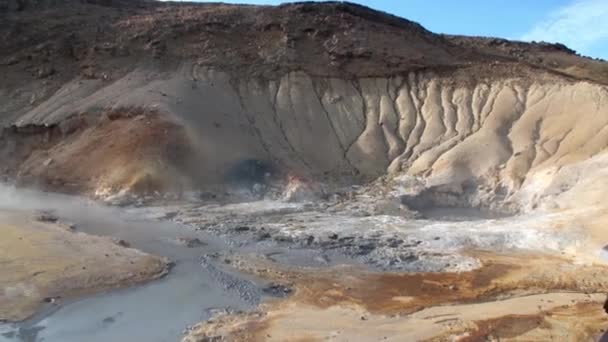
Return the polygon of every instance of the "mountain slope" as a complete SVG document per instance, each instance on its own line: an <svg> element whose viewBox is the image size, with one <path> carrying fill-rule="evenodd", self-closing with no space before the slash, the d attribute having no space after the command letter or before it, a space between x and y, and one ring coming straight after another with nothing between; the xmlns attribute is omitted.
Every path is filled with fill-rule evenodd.
<svg viewBox="0 0 608 342"><path fill-rule="evenodd" d="M183 189L224 183L233 165L252 158L273 164L284 173L294 172L320 178L369 180L387 173L404 173L422 180L425 186L445 193L435 199L451 203L453 195L464 196L465 203L478 205L487 200L483 192L503 203L516 201L515 207L534 206L540 197L529 195L525 201L513 196L539 175L601 154L607 145L605 74L608 64L578 56L561 45L519 43L495 39L436 35L415 23L358 5L340 2L287 4L278 7L107 1L64 1L54 7L42 2L26 2L20 9L13 3L2 13L0 49L4 79L0 84L0 122L4 127L1 154L6 161L3 172L8 178L95 193L107 193L145 183L141 188ZM88 172L72 166L88 157L87 165L98 165ZM94 158L88 151L92 145L99 148ZM108 168L119 155L126 160Z"/></svg>
<svg viewBox="0 0 608 342"><path fill-rule="evenodd" d="M435 34L410 21L358 5L342 2L286 4L277 7L117 0L4 0L0 5L0 169L3 181L112 200L132 194L158 197L200 190L210 197L225 196L239 186L256 196L270 188L266 195L274 199L276 186L297 192L297 187L340 189L326 193L337 204L326 211L349 208L345 215L365 214L368 207L381 208L375 216L386 235L395 229L408 236L410 215L392 226L386 222L413 209L428 207L473 207L521 214L528 219L506 218L498 225L488 219L482 228L501 232L487 251L461 251L479 257L481 268L468 272L388 274L344 270L282 272L266 259L261 261L259 275L279 282L294 281L295 295L261 308L265 313L229 316L202 325L192 340L222 339L239 328L248 342L252 333L261 340L335 336L335 327L318 322L339 322L345 330L363 327L369 339L417 329L426 338L469 334L472 339L495 332L516 339L523 335L541 341L558 335L593 339L604 320L595 303L566 307L559 304L583 300L583 294L542 293L564 291L604 291L602 255L608 240L608 208L604 200L608 182L608 63L580 56L562 45ZM454 252L453 240L440 232L458 229L459 239L475 241L484 230L430 221L423 229L441 245L428 244L429 254ZM305 215L294 228L306 238L306 249L320 243L310 230L311 224ZM437 313L420 319L425 328L403 323L425 306L439 306L424 312ZM255 257L229 263L255 273ZM377 241L374 230L363 219L361 236ZM334 234L332 220L332 242L350 244L349 236ZM201 206L189 214L204 221L207 209ZM453 315L450 304L461 302L464 315ZM403 254L404 264L426 254ZM508 235L515 231L522 242L513 246ZM409 242L393 236L391 244L410 246ZM528 293L539 297L497 300ZM568 320L588 311L588 321ZM560 236L567 244L554 243L550 236ZM394 311L373 311L384 305ZM552 245L547 250L537 251L539 245ZM365 184L354 192L352 184ZM414 247L427 241L412 241Z"/></svg>

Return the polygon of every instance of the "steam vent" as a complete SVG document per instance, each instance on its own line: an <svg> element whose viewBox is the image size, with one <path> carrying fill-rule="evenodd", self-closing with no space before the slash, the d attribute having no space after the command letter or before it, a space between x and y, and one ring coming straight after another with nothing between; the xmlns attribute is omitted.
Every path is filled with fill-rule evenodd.
<svg viewBox="0 0 608 342"><path fill-rule="evenodd" d="M579 55L565 45L437 34L412 21L349 2L306 2L269 6L114 0L0 0L0 342L209 341L599 341L608 326L608 315L603 309L608 283L608 62Z"/></svg>

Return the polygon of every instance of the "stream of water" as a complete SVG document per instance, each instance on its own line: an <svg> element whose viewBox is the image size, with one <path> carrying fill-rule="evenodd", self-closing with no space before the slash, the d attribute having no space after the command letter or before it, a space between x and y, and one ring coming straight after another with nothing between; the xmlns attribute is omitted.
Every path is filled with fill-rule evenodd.
<svg viewBox="0 0 608 342"><path fill-rule="evenodd" d="M47 342L116 341L178 341L187 325L194 324L210 317L214 309L228 308L240 311L255 306L261 298L260 284L244 276L218 268L211 264L201 264L201 255L235 248L220 238L170 222L159 222L140 218L123 210L104 206L83 198L30 191L16 191L4 187L1 192L0 207L11 209L53 210L62 219L75 223L79 231L99 235L110 236L127 241L135 248L153 254L168 257L175 265L166 277L142 286L112 291L65 304L56 309L50 308L29 320L21 323L0 326L0 342L24 342L43 341ZM205 244L204 248L187 248L173 242L178 237L197 238Z"/></svg>
<svg viewBox="0 0 608 342"><path fill-rule="evenodd" d="M502 218L485 213L440 208L426 214L428 220L416 220L386 215L363 217L312 210L298 211L297 206L280 202L264 201L227 205L188 204L180 208L183 220L217 217L220 225L230 220L234 226L209 231L195 230L196 224L185 224L158 219L176 208L166 206L130 209L111 207L80 197L13 189L0 184L0 209L37 210L52 210L62 220L74 223L79 231L126 240L133 247L148 253L169 258L175 265L166 277L141 286L108 292L49 308L25 322L0 325L0 342L163 341L178 341L188 326L210 318L218 310L246 310L255 307L264 297L264 282L209 260L208 255L254 254L271 256L272 260L288 265L325 267L347 263L399 270L464 270L476 266L475 260L458 252L469 247L492 250L504 248L545 249L559 251L576 242L576 236L557 235L544 229L553 218L549 215ZM202 242L201 247L191 248L176 243L176 238L196 238ZM247 223L246 233L233 234L223 233L238 228ZM264 241L255 240L255 233L273 234Z"/></svg>

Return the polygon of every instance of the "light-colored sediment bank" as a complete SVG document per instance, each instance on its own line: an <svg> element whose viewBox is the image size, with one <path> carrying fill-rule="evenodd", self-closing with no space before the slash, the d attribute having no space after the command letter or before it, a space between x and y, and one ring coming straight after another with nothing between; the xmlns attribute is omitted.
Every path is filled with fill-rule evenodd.
<svg viewBox="0 0 608 342"><path fill-rule="evenodd" d="M481 341L487 340L516 341L544 341L549 340L576 341L592 341L602 333L608 323L608 319L599 304L603 299L603 295L590 295L574 293L550 293L546 294L513 298L485 303L439 306L422 310L407 316L374 315L356 306L334 306L321 310L315 307L290 303L268 312L261 319L254 315L247 316L243 319L229 319L220 323L211 323L207 331L212 337L226 333L226 341L288 341L292 342L337 341L362 342L375 341ZM195 336L205 334L205 328L183 341L205 341ZM230 334L236 330L240 332L234 335Z"/></svg>
<svg viewBox="0 0 608 342"><path fill-rule="evenodd" d="M68 224L57 222L42 222L36 219L36 214L27 212L0 210L0 320L13 321L24 320L49 303L59 300L71 299L87 294L92 294L111 289L142 283L162 276L167 270L167 260L150 255L131 248L127 248L116 243L109 238L89 235L81 232L72 231Z"/></svg>

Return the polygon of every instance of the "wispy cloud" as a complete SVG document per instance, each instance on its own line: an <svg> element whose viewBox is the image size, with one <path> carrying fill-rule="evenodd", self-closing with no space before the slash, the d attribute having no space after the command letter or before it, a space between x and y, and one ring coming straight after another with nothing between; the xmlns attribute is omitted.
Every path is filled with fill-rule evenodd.
<svg viewBox="0 0 608 342"><path fill-rule="evenodd" d="M573 2L552 12L542 21L537 24L527 33L520 38L523 40L529 41L533 40L537 41L558 42L562 43L582 53L584 53L597 44L608 39L608 0L574 0Z"/></svg>

